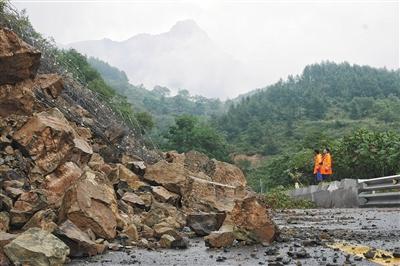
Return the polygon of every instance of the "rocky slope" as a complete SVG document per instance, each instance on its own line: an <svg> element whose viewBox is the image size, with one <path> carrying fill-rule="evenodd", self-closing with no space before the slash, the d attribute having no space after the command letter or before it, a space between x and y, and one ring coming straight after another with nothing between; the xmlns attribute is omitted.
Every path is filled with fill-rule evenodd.
<svg viewBox="0 0 400 266"><path fill-rule="evenodd" d="M16 34L7 29L0 29L0 189L0 264L59 265L67 262L69 258L100 254L108 249L117 250L123 247L138 246L149 248L186 248L188 244L187 237L195 235L204 236L206 245L213 247L229 246L236 240L245 243L272 242L277 234L277 228L270 218L267 207L257 196L246 188L246 180L241 170L232 165L214 160L195 151L184 154L171 152L161 155L141 147L137 136L125 132L123 126L101 124L101 114L108 109L97 110L97 117L89 98L74 99L72 91L81 97L87 95L84 88L70 78L52 74L37 74L41 53L22 41Z"/></svg>

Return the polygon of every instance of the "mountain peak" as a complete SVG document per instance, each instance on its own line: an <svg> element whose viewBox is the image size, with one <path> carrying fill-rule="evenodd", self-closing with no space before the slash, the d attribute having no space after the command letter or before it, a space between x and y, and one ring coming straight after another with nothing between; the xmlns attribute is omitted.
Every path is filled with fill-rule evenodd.
<svg viewBox="0 0 400 266"><path fill-rule="evenodd" d="M198 25L195 21L191 19L187 19L187 20L178 21L170 30L169 33L175 34L178 35L190 35L198 33L205 34L205 33Z"/></svg>

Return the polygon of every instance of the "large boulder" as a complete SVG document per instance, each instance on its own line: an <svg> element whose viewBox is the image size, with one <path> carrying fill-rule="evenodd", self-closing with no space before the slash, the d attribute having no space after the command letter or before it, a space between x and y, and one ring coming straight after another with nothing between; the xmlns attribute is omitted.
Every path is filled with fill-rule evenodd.
<svg viewBox="0 0 400 266"><path fill-rule="evenodd" d="M226 217L226 213L192 213L187 215L187 225L195 232L197 236L204 236L208 235L213 231L218 231L222 225Z"/></svg>
<svg viewBox="0 0 400 266"><path fill-rule="evenodd" d="M206 169L206 174L210 176L214 182L216 182L237 187L238 186L245 187L247 183L246 179L241 169L234 165L225 162L221 162L214 159L211 159L205 167Z"/></svg>
<svg viewBox="0 0 400 266"><path fill-rule="evenodd" d="M63 115L58 109L54 108L44 112L38 113L29 119L27 123L13 135L14 140L18 142L29 154L34 159L37 169L34 171L44 174L52 172L59 166L61 162L69 160L79 164L88 161L90 156L93 152L91 146L84 140L78 137L73 129Z"/></svg>
<svg viewBox="0 0 400 266"><path fill-rule="evenodd" d="M277 237L278 233L277 227L271 218L266 205L262 202L255 196L250 196L244 199L236 201L235 206L231 212L228 220L232 222L237 230L238 234L245 237L247 241L259 243L270 243Z"/></svg>
<svg viewBox="0 0 400 266"><path fill-rule="evenodd" d="M5 84L13 84L17 82L25 79L32 78L35 76L40 63L40 52L35 49L20 39L15 33L8 29L0 28L0 85Z"/></svg>
<svg viewBox="0 0 400 266"><path fill-rule="evenodd" d="M165 202L176 206L179 205L180 196L176 194L169 191L163 187L161 186L152 186L151 188L155 199L161 202Z"/></svg>
<svg viewBox="0 0 400 266"><path fill-rule="evenodd" d="M57 217L55 213L52 209L45 209L37 212L32 216L28 222L24 225L22 229L25 230L36 227L36 228L40 228L47 231L52 232L58 227L55 223Z"/></svg>
<svg viewBox="0 0 400 266"><path fill-rule="evenodd" d="M227 247L232 245L236 238L235 233L233 227L228 225L225 225L218 230L219 231L214 231L205 237L204 238L205 244L207 247L214 248L218 248Z"/></svg>
<svg viewBox="0 0 400 266"><path fill-rule="evenodd" d="M55 234L66 244L67 244L70 249L70 256L75 257L92 256L97 254L97 244L90 239L89 235L81 230L74 224L71 221L67 220L59 226L55 231Z"/></svg>
<svg viewBox="0 0 400 266"><path fill-rule="evenodd" d="M146 181L160 185L161 185L170 191L178 194L182 195L182 189L185 185L186 179L188 174L184 167L184 165L180 163L169 163L165 161L160 161L155 164L148 166L145 173L144 178Z"/></svg>
<svg viewBox="0 0 400 266"><path fill-rule="evenodd" d="M67 190L63 198L62 204L60 208L59 221L63 222L68 219L82 230L90 229L99 237L107 239L112 239L115 237L116 233L118 210L115 193L112 187L107 182L106 178L100 173L88 171L85 171L79 180Z"/></svg>
<svg viewBox="0 0 400 266"><path fill-rule="evenodd" d="M31 228L20 235L4 247L4 251L10 260L16 265L48 266L53 265L60 265L64 264L69 253L69 248L59 239L50 233L38 228Z"/></svg>
<svg viewBox="0 0 400 266"><path fill-rule="evenodd" d="M16 227L20 227L24 225L36 212L45 208L48 204L46 195L43 190L32 190L27 192L22 193L18 198L13 207L10 211L11 221L11 225Z"/></svg>
<svg viewBox="0 0 400 266"><path fill-rule="evenodd" d="M58 167L55 171L45 177L44 183L43 187L49 192L49 202L57 206L59 206L61 200L66 190L79 179L83 172L75 163L71 162L65 162Z"/></svg>

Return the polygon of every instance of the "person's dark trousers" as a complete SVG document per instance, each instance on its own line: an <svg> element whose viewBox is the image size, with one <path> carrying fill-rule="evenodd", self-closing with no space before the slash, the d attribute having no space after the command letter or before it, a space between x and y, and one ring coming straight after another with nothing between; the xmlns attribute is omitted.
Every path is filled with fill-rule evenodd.
<svg viewBox="0 0 400 266"><path fill-rule="evenodd" d="M332 175L327 174L323 174L322 177L323 180L330 181L330 176Z"/></svg>

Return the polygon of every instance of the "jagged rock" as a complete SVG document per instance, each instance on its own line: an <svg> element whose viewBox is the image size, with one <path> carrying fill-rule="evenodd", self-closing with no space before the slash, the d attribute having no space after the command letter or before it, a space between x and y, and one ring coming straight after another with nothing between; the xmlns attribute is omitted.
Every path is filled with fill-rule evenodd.
<svg viewBox="0 0 400 266"><path fill-rule="evenodd" d="M1 193L0 194L0 210L10 211L13 206L13 202L11 198L6 195L5 195Z"/></svg>
<svg viewBox="0 0 400 266"><path fill-rule="evenodd" d="M173 228L171 228L169 224L164 222L161 222L161 223L154 225L153 229L154 231L154 236L156 237L160 237L165 234L171 235L172 236L176 239L182 238L181 237L181 235Z"/></svg>
<svg viewBox="0 0 400 266"><path fill-rule="evenodd" d="M43 190L30 190L32 191L25 192L19 196L18 200L15 202L13 207L10 211L11 219L11 225L18 227L23 226L33 215L33 214L42 209L46 208L48 204L46 195Z"/></svg>
<svg viewBox="0 0 400 266"><path fill-rule="evenodd" d="M60 208L59 221L62 222L68 219L76 225L82 230L85 230L89 228L96 234L96 236L108 239L112 239L115 237L116 233L118 210L115 194L113 188L106 183L107 181L105 177L99 173L95 173L90 171L85 171L79 180L67 190L64 196L62 204Z"/></svg>
<svg viewBox="0 0 400 266"><path fill-rule="evenodd" d="M117 179L117 180L126 182L128 185L128 187L134 191L139 191L150 190L150 186L146 183L140 180L139 176L137 175L122 164L117 164L117 166L116 171L111 175L115 175L116 176L111 179Z"/></svg>
<svg viewBox="0 0 400 266"><path fill-rule="evenodd" d="M225 213L193 213L187 215L187 225L199 236L204 236L208 235L213 231L218 231L219 229L222 225L225 219L226 215Z"/></svg>
<svg viewBox="0 0 400 266"><path fill-rule="evenodd" d="M17 82L25 79L32 78L35 76L40 63L40 52L21 40L15 33L10 30L1 27L0 32L0 73L2 73L0 76L0 85L5 84L13 84Z"/></svg>
<svg viewBox="0 0 400 266"><path fill-rule="evenodd" d="M70 251L70 256L74 257L91 256L98 254L98 249L97 244L90 239L89 235L81 230L74 224L71 221L67 220L63 223L56 229L55 234L69 247Z"/></svg>
<svg viewBox="0 0 400 266"><path fill-rule="evenodd" d="M143 178L149 182L161 185L170 191L178 194L182 196L182 189L185 185L186 180L187 176L187 172L185 170L183 164L175 163L169 163L165 161L160 161L155 164L148 166L145 174Z"/></svg>
<svg viewBox="0 0 400 266"><path fill-rule="evenodd" d="M80 164L89 160L89 156L92 154L92 150L88 143L78 137L63 115L58 109L54 108L44 112L38 113L31 117L26 124L13 135L14 140L18 142L29 154L33 158L38 169L36 171L42 174L46 174L52 172L59 166L61 162L69 160L74 162Z"/></svg>
<svg viewBox="0 0 400 266"><path fill-rule="evenodd" d="M36 77L34 81L35 85L48 94L53 98L57 98L60 94L64 88L64 84L62 79L59 75L55 74L41 74Z"/></svg>
<svg viewBox="0 0 400 266"><path fill-rule="evenodd" d="M0 212L0 231L8 232L7 231L9 230L10 218L9 214L7 212L3 211L4 212Z"/></svg>
<svg viewBox="0 0 400 266"><path fill-rule="evenodd" d="M11 242L13 240L19 235L15 234L12 234L0 231L0 250L3 250L4 246Z"/></svg>
<svg viewBox="0 0 400 266"><path fill-rule="evenodd" d="M5 254L3 250L4 249L0 249L0 265L5 266L11 265L11 263Z"/></svg>
<svg viewBox="0 0 400 266"><path fill-rule="evenodd" d="M278 234L278 230L275 224L271 219L267 209L266 205L264 204L254 196L251 196L241 200L236 201L235 207L230 214L230 219L236 228L238 228L238 231L254 242L270 243L276 238Z"/></svg>
<svg viewBox="0 0 400 266"><path fill-rule="evenodd" d="M207 163L208 163L210 159L205 154L195 151L190 151L186 153L185 152L185 157L184 162L185 168L194 173L203 172L205 171Z"/></svg>
<svg viewBox="0 0 400 266"><path fill-rule="evenodd" d="M178 225L179 227L183 227L186 223L186 219L183 213L179 210L173 206L168 204L156 202L153 202L153 203L150 210L145 214L142 220L142 223L150 227L153 227L154 225L159 223L163 221L168 221L168 218L171 217L170 219L174 220L174 224ZM169 225L173 222L169 221L168 223Z"/></svg>
<svg viewBox="0 0 400 266"><path fill-rule="evenodd" d="M35 98L35 96L33 91L34 83L32 80L26 80L13 85L5 84L0 86L0 117L7 117L13 114L22 115L31 115L34 110L38 111L42 111L43 107L39 105ZM0 66L1 69L1 63Z"/></svg>
<svg viewBox="0 0 400 266"><path fill-rule="evenodd" d="M43 187L50 192L49 194L51 195L49 201L57 206L59 206L61 200L66 190L79 179L83 172L75 163L71 162L67 162L62 164L52 173L46 176Z"/></svg>
<svg viewBox="0 0 400 266"><path fill-rule="evenodd" d="M147 206L146 205L144 201L137 195L133 193L129 192L127 192L123 195L122 200L124 201L132 206L143 208Z"/></svg>
<svg viewBox="0 0 400 266"><path fill-rule="evenodd" d="M176 240L172 242L171 247L173 249L187 249L189 246L189 242L188 238L184 237L180 237L182 238L174 239Z"/></svg>
<svg viewBox="0 0 400 266"><path fill-rule="evenodd" d="M131 223L132 224L127 225L125 229L124 228L123 233L127 235L131 241L135 241L135 242L139 240L139 235L137 229L135 225Z"/></svg>
<svg viewBox="0 0 400 266"><path fill-rule="evenodd" d="M206 246L212 248L218 248L231 246L236 238L235 235L233 228L230 226L225 226L225 225L221 227L219 231L214 231L204 238Z"/></svg>
<svg viewBox="0 0 400 266"><path fill-rule="evenodd" d="M144 238L153 238L154 236L154 230L150 227L146 225L142 225L142 229L140 233L140 235Z"/></svg>
<svg viewBox="0 0 400 266"><path fill-rule="evenodd" d="M60 240L49 232L36 228L31 228L24 232L4 247L4 251L8 257L14 264L42 266L46 265L62 265L66 260L69 253L69 248Z"/></svg>
<svg viewBox="0 0 400 266"><path fill-rule="evenodd" d="M22 194L25 192L22 188L23 187L14 187L11 185L7 185L9 186L3 186L5 187L5 191L7 195L11 198L15 200L16 199ZM12 180L15 181L17 180ZM23 183L22 184L23 186Z"/></svg>
<svg viewBox="0 0 400 266"><path fill-rule="evenodd" d="M166 202L173 205L177 206L179 204L180 196L176 194L169 191L163 187L161 186L153 186L151 187L152 191L153 195L154 195L155 199L161 202Z"/></svg>
<svg viewBox="0 0 400 266"><path fill-rule="evenodd" d="M187 181L182 198L182 204L189 209L205 212L210 212L231 211L235 204L235 199L239 199L243 197L245 193L242 189L242 187L236 187L219 183L208 181L204 179L193 176L190 176Z"/></svg>
<svg viewBox="0 0 400 266"><path fill-rule="evenodd" d="M222 162L212 159L207 164L205 167L206 169L206 174L211 177L214 182L220 183L237 187L238 186L245 187L247 183L246 179L242 171L236 166L228 163Z"/></svg>
<svg viewBox="0 0 400 266"><path fill-rule="evenodd" d="M35 213L30 219L23 227L24 228L21 229L26 230L33 227L40 228L47 231L52 232L58 227L55 223L55 221L57 217L55 213L52 209L44 209L46 210L41 210Z"/></svg>
<svg viewBox="0 0 400 266"><path fill-rule="evenodd" d="M172 243L175 241L175 238L172 236L168 234L163 234L161 237L159 242L161 247L164 248L171 248Z"/></svg>

